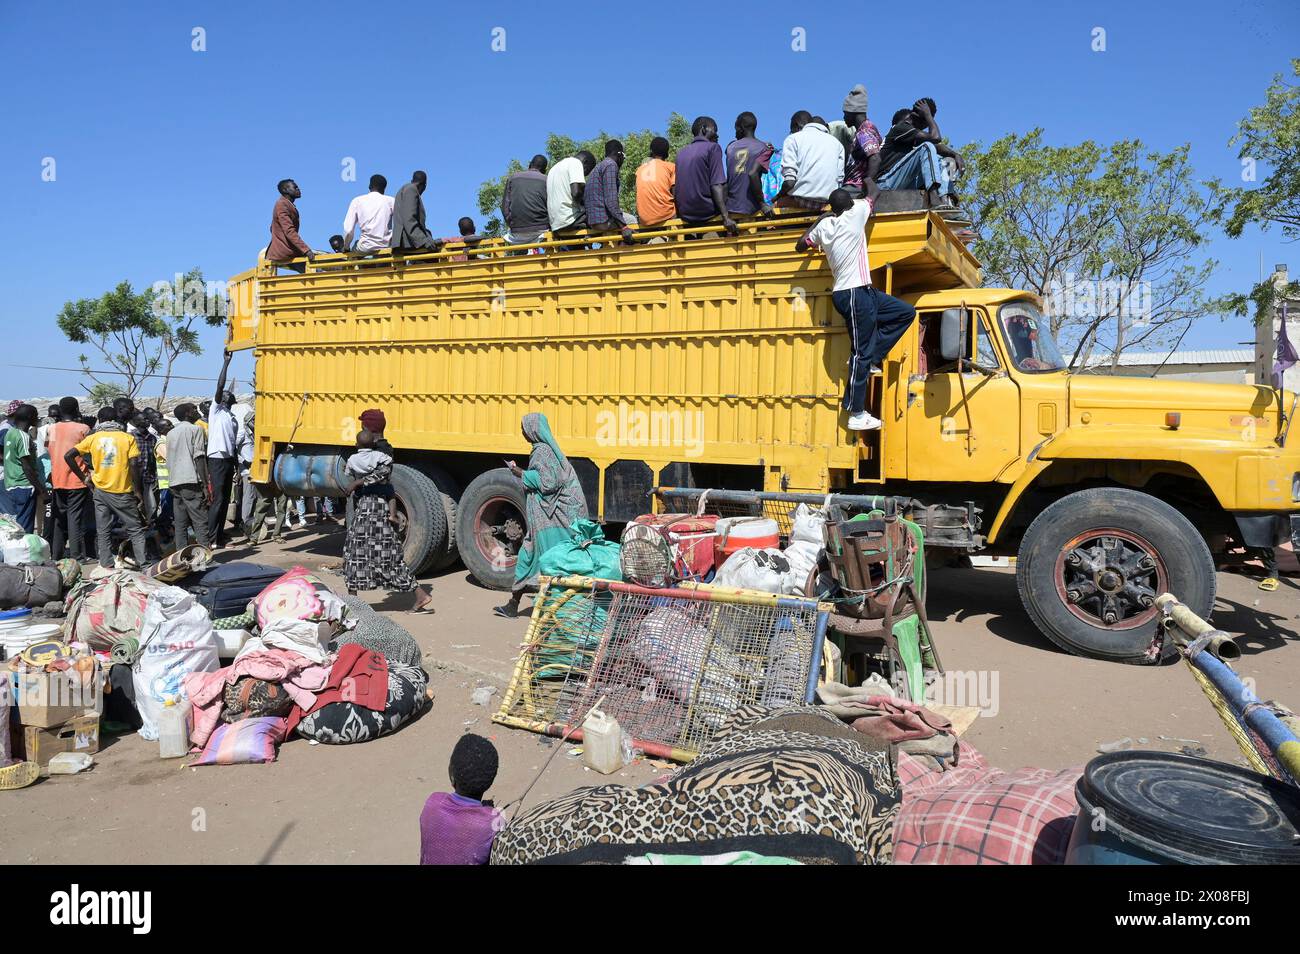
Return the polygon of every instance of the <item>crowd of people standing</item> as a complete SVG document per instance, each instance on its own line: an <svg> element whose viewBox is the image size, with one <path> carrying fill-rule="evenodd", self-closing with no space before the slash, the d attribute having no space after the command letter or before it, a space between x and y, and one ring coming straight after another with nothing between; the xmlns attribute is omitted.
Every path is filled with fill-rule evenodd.
<svg viewBox="0 0 1300 954"><path fill-rule="evenodd" d="M0 429L4 478L0 485L0 511L13 517L26 532L40 534L49 542L52 559L70 558L113 568L120 548L139 566L194 542L217 550L236 541L255 544L281 536L284 528L307 523L306 502L284 498L270 486L251 481L255 423L252 406L240 404L226 382L230 359L227 353L212 401L179 403L169 416L152 407L137 408L133 399L121 396L92 416L83 415L79 400L68 396L49 406L43 421L33 405L11 401ZM331 502L320 499L317 522L337 522ZM231 498L239 499L232 520Z"/></svg>

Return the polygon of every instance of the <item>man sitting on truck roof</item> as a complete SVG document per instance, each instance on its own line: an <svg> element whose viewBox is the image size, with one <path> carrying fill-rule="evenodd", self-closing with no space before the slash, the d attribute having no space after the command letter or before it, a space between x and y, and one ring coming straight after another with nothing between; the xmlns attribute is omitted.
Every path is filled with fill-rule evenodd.
<svg viewBox="0 0 1300 954"><path fill-rule="evenodd" d="M487 237L477 233L475 224L472 218L465 216L458 219L458 235L441 240L443 244L450 243L462 243L467 246L476 245ZM450 257L452 261L467 261L470 257L467 252L461 252Z"/></svg>
<svg viewBox="0 0 1300 954"><path fill-rule="evenodd" d="M573 156L559 161L551 169L547 176L548 213L551 232L556 235L578 231L586 227L585 189L586 179L596 167L595 157L588 150L581 150Z"/></svg>
<svg viewBox="0 0 1300 954"><path fill-rule="evenodd" d="M675 217L676 211L674 194L676 178L676 166L669 159L671 143L661 136L653 138L649 146L650 156L636 171L636 200L638 220L642 226L656 227ZM651 242L666 241L662 236Z"/></svg>
<svg viewBox="0 0 1300 954"><path fill-rule="evenodd" d="M796 243L796 250L803 253L819 247L825 254L833 274L832 302L846 322L852 345L850 370L842 405L850 414L847 425L850 430L871 430L880 428L881 421L865 409L869 375L879 372L884 358L915 318L915 309L909 304L875 289L871 284L865 228L879 190L871 180L866 180L867 197L855 200L842 188L834 190L829 197L832 212L823 215Z"/></svg>
<svg viewBox="0 0 1300 954"><path fill-rule="evenodd" d="M440 251L442 243L429 233L426 223L425 208L421 197L427 185L427 176L424 171L418 170L413 173L411 182L403 185L394 198L392 235L389 246L396 251Z"/></svg>
<svg viewBox="0 0 1300 954"><path fill-rule="evenodd" d="M792 115L789 134L782 146L782 170L783 182L774 204L780 206L819 210L825 206L831 193L840 187L844 173L844 152L839 142L830 133L825 120L818 116L812 116L804 109Z"/></svg>
<svg viewBox="0 0 1300 954"><path fill-rule="evenodd" d="M763 199L762 175L767 169L773 150L773 144L756 138L757 118L752 112L744 111L737 116L734 126L736 139L724 150L727 179L726 192L726 210L733 215L770 214L771 208Z"/></svg>
<svg viewBox="0 0 1300 954"><path fill-rule="evenodd" d="M394 199L384 194L388 182L383 175L375 174L369 178L369 192L350 201L343 225L344 249L359 252L372 252L389 248L392 232ZM358 232L355 242L353 236L354 231Z"/></svg>
<svg viewBox="0 0 1300 954"><path fill-rule="evenodd" d="M843 102L843 119L846 129L851 131L850 141L846 147L846 163L843 188L856 198L866 194L865 181L875 179L879 173L880 157L883 141L877 127L867 117L867 94L864 86L859 84L853 88Z"/></svg>
<svg viewBox="0 0 1300 954"><path fill-rule="evenodd" d="M305 272L305 265L301 263L293 264L290 260L304 256L309 260L314 259L314 252L298 233L300 218L294 201L301 196L301 190L293 179L283 179L277 185L279 196L274 205L272 222L270 228L271 240L266 250L266 260L296 272Z"/></svg>
<svg viewBox="0 0 1300 954"><path fill-rule="evenodd" d="M951 179L965 170L960 154L943 143L940 131L934 117L938 109L933 99L926 97L916 101L911 108L897 111L881 148L877 182L882 190L919 189L927 192L928 207L955 207L957 203Z"/></svg>
<svg viewBox="0 0 1300 954"><path fill-rule="evenodd" d="M506 237L507 243L522 244L536 242L550 227L547 199L547 157L538 153L531 159L528 168L509 176L504 189L501 207L503 220L508 230Z"/></svg>
<svg viewBox="0 0 1300 954"><path fill-rule="evenodd" d="M594 168L587 178L584 199L588 228L593 232L620 232L625 243L633 243L633 233L624 217L619 201L620 185L619 172L626 156L623 145L618 139L610 139L605 142L605 156Z"/></svg>
<svg viewBox="0 0 1300 954"><path fill-rule="evenodd" d="M718 128L715 120L707 116L699 116L692 125L693 141L679 150L676 159L676 180L675 197L678 215L688 225L702 224L720 218L725 229L732 235L738 234L737 226L727 209L726 185L727 181L725 156L718 142Z"/></svg>

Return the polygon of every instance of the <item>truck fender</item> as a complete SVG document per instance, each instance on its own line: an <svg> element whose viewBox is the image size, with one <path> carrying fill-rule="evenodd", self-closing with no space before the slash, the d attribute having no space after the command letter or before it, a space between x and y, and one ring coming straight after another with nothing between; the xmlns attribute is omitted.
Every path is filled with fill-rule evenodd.
<svg viewBox="0 0 1300 954"><path fill-rule="evenodd" d="M986 538L991 543L997 541L1002 528L1027 490L1050 465L1050 461L1042 460L1037 454L1042 443L1031 451L1024 469L1012 484L996 514Z"/></svg>

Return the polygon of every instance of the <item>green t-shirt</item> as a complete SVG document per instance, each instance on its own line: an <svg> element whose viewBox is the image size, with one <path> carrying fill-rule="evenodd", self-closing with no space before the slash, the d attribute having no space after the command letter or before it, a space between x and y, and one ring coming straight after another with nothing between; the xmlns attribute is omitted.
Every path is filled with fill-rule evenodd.
<svg viewBox="0 0 1300 954"><path fill-rule="evenodd" d="M10 426L4 433L4 481L7 489L18 488L28 488L32 486L21 463L22 458L32 456L32 440L29 434L17 427Z"/></svg>

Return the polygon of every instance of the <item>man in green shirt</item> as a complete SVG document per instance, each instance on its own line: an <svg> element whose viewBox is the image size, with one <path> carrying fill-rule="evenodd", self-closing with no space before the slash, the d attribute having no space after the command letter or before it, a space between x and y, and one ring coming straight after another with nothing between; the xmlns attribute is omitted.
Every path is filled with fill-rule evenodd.
<svg viewBox="0 0 1300 954"><path fill-rule="evenodd" d="M3 471L9 511L28 534L34 532L36 511L44 505L44 480L38 473L32 433L37 421L37 411L31 404L21 404L11 416L12 425L4 432Z"/></svg>

